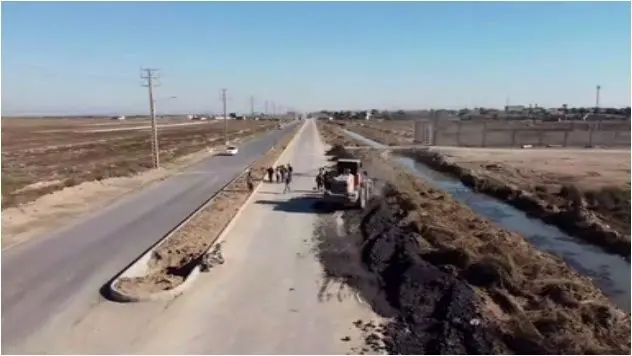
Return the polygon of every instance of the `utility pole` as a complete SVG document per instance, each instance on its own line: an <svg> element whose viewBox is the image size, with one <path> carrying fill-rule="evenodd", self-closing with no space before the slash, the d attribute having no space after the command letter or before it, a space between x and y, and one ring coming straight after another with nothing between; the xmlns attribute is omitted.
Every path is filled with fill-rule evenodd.
<svg viewBox="0 0 632 356"><path fill-rule="evenodd" d="M226 90L228 89L222 89L222 99L223 107L224 127L224 132L225 144L228 144L228 133L227 129L228 121L226 105Z"/></svg>
<svg viewBox="0 0 632 356"><path fill-rule="evenodd" d="M267 117L268 113L268 100L266 100L265 103L265 108L264 112Z"/></svg>
<svg viewBox="0 0 632 356"><path fill-rule="evenodd" d="M148 88L151 121L152 125L152 139L151 143L153 164L154 168L159 168L160 163L159 158L159 150L158 137L156 117L155 106L155 101L153 91L154 86L157 86L153 79L158 79L160 76L157 69L145 68L147 69L141 69L141 78L147 81L142 85Z"/></svg>
<svg viewBox="0 0 632 356"><path fill-rule="evenodd" d="M254 98L252 95L250 98L250 107L251 115L251 119L254 119L255 115L254 108Z"/></svg>
<svg viewBox="0 0 632 356"><path fill-rule="evenodd" d="M598 85L596 87L596 101L595 110L598 114L599 111L600 103L600 93L601 87L602 86Z"/></svg>

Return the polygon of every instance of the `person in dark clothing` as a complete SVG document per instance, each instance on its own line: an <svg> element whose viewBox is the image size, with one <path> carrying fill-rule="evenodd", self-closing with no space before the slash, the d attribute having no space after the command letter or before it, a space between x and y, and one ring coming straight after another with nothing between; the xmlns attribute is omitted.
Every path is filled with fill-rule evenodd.
<svg viewBox="0 0 632 356"><path fill-rule="evenodd" d="M268 167L267 172L268 176L268 180L271 184L274 180L274 168L270 167Z"/></svg>
<svg viewBox="0 0 632 356"><path fill-rule="evenodd" d="M316 177L316 185L317 191L321 192L323 185L323 177L321 172L319 172Z"/></svg>
<svg viewBox="0 0 632 356"><path fill-rule="evenodd" d="M285 182L286 181L286 177L287 173L286 168L284 165L281 165L280 168L281 182Z"/></svg>
<svg viewBox="0 0 632 356"><path fill-rule="evenodd" d="M249 192L253 192L254 188L254 184L252 175L250 169L247 173L246 180L247 187Z"/></svg>
<svg viewBox="0 0 632 356"><path fill-rule="evenodd" d="M323 177L323 186L325 190L330 189L331 182L332 178L332 173L330 172L326 172Z"/></svg>
<svg viewBox="0 0 632 356"><path fill-rule="evenodd" d="M286 164L287 170L290 174L293 173L293 168L288 162L287 166Z"/></svg>

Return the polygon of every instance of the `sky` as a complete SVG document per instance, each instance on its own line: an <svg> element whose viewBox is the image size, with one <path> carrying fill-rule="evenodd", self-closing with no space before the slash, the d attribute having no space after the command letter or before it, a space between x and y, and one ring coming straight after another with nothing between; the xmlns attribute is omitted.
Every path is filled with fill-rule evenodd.
<svg viewBox="0 0 632 356"><path fill-rule="evenodd" d="M300 111L331 110L503 107L508 101L510 105L536 104L546 107L595 105L596 85L601 85L601 106L630 106L630 2L224 2L2 2L2 115L116 114L147 113L148 93L139 76L141 67L160 68L160 86L154 89L158 113L221 112L221 88L226 88L228 112L249 112L252 95L255 111L264 111L264 102Z"/></svg>

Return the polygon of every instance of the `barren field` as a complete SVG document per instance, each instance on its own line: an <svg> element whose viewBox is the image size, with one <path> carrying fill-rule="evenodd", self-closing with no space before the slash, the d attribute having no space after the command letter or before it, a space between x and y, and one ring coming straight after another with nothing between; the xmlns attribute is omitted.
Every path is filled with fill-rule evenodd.
<svg viewBox="0 0 632 356"><path fill-rule="evenodd" d="M630 354L630 316L615 307L589 279L580 275L555 256L538 250L521 236L498 227L455 200L448 194L430 187L374 150L345 152L361 157L365 168L383 184L383 191L365 212L353 211L344 212L345 232L334 231L325 223L318 237L318 251L329 278L342 280L357 290L375 311L392 320L382 330L388 352L396 354L458 353L477 354L509 353L526 354ZM333 135L322 133L329 144L342 143Z"/></svg>
<svg viewBox="0 0 632 356"><path fill-rule="evenodd" d="M129 295L141 296L174 288L183 282L193 268L201 262L202 255L215 241L250 195L246 185L247 170L229 184L221 191L189 221L172 235L156 249L149 263L151 271L146 276L134 278L122 278L117 287ZM265 174L265 170L277 160L302 125L297 125L296 129L282 139L278 146L269 151L252 165L249 169L255 181L262 181Z"/></svg>
<svg viewBox="0 0 632 356"><path fill-rule="evenodd" d="M83 119L2 119L2 209L32 201L46 194L85 182L115 177L131 176L149 169L152 165L150 131L147 127L149 120L132 120L120 122L108 122L103 120ZM167 163L178 157L223 144L223 124L211 121L205 122L185 123L181 121L167 120L159 124L159 142L161 163ZM229 140L247 136L272 128L277 123L269 121L232 121L228 123Z"/></svg>

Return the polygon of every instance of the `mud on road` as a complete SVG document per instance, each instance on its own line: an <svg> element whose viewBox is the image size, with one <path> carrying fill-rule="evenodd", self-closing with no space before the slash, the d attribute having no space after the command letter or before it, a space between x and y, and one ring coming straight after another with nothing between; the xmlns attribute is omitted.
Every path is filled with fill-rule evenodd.
<svg viewBox="0 0 632 356"><path fill-rule="evenodd" d="M370 176L379 178L385 187L381 196L374 200L365 211L346 211L342 213L343 228L334 228L336 223L325 219L315 234L317 253L326 271L326 278L343 282L354 288L375 311L390 320L382 329L381 337L388 353L452 353L585 354L630 354L630 317L616 307L586 278L578 274L557 257L538 250L520 236L498 227L452 199L447 193L426 186L418 179L380 157L376 152L354 152L361 157Z"/></svg>

